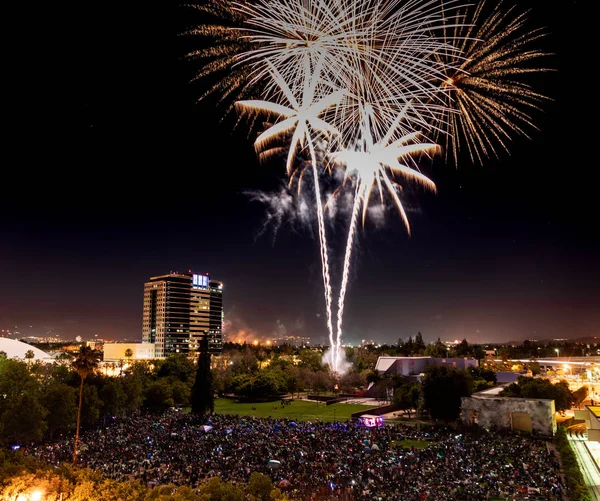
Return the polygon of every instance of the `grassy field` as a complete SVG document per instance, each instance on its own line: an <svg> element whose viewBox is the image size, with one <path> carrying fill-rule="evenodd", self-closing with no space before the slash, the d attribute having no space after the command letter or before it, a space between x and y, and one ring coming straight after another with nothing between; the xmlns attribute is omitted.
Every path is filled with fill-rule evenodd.
<svg viewBox="0 0 600 501"><path fill-rule="evenodd" d="M232 399L224 398L215 399L215 413L220 414L230 414L242 416L249 416L283 418L291 419L301 421L311 421L317 418L321 421L344 421L349 420L352 413L371 408L373 406L340 403L327 406L321 402L319 403L311 401L295 400L289 404L282 407L280 401L253 403L239 403Z"/></svg>

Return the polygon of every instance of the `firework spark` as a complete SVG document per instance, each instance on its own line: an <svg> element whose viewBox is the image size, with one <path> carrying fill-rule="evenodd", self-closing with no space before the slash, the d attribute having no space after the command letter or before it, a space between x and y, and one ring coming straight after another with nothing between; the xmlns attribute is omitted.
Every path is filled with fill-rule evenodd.
<svg viewBox="0 0 600 501"><path fill-rule="evenodd" d="M483 0L476 7L471 17L468 9L462 14L467 24L458 24L452 30L446 29L446 36L458 44L459 52L447 53L439 52L435 55L445 63L446 76L441 85L442 94L446 100L447 115L443 120L447 121L449 130L439 134L445 142L446 159L452 156L457 165L459 149L466 148L472 162L483 163L485 157L498 157L498 149L509 151L509 142L515 133L528 137L526 127L536 128L529 112L540 108L541 103L549 98L535 91L522 79L530 74L551 71L547 68L530 65L539 59L551 55L535 47L535 43L546 34L541 28L531 29L527 26L527 12L517 14L514 7L504 11L501 2L497 3L490 16L486 15L486 4Z"/></svg>
<svg viewBox="0 0 600 501"><path fill-rule="evenodd" d="M394 0L382 3L371 0L338 1L320 0L259 0L252 4L233 5L248 19L242 35L252 47L239 56L239 62L251 68L252 82L271 81L264 91L269 101L277 102L282 89L270 77L273 65L295 95L300 95L306 83L306 68L321 64L320 77L312 94L316 101L339 89L345 90L345 96L340 105L330 109L325 119L341 131L337 141L344 149L354 142L361 108L368 103L375 111L374 126L378 128L380 137L385 134L401 109L406 109L405 133L425 128L445 114L439 95L439 82L445 78L445 64L436 53L455 54L458 50L443 39L443 28L456 21L448 12L458 9L456 2L451 0L446 11L430 0Z"/></svg>
<svg viewBox="0 0 600 501"><path fill-rule="evenodd" d="M249 98L261 93L257 81L253 86L249 79L250 69L239 62L239 54L251 49L247 39L240 37L240 33L246 21L245 15L233 7L231 0L212 0L202 4L192 4L187 6L198 11L203 17L203 22L191 29L186 31L181 35L198 37L203 40L204 48L188 52L185 56L189 61L196 61L203 66L194 76L191 82L208 81L208 89L203 92L197 100L201 101L210 96L218 95L220 103L226 103L226 115L234 110L235 101L241 98Z"/></svg>

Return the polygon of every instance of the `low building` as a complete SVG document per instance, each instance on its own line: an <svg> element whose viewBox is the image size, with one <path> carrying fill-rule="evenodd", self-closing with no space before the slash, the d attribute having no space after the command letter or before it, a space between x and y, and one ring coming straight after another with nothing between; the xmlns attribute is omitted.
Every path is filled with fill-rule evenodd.
<svg viewBox="0 0 600 501"><path fill-rule="evenodd" d="M496 371L496 384L512 383L516 383L519 377L523 376L532 377L531 372L524 372L502 371Z"/></svg>
<svg viewBox="0 0 600 501"><path fill-rule="evenodd" d="M0 351L5 353L7 358L12 359L27 360L47 362L53 362L54 358L49 354L43 351L38 348L23 342L13 339L2 337L0 337Z"/></svg>
<svg viewBox="0 0 600 501"><path fill-rule="evenodd" d="M545 436L553 436L557 429L554 399L535 399L508 397L502 397L498 395L506 385L501 385L490 389L475 393L469 397L461 397L461 415L463 423L469 425L478 425L488 429L495 428L532 432Z"/></svg>
<svg viewBox="0 0 600 501"><path fill-rule="evenodd" d="M104 362L117 362L121 360L138 360L155 359L155 345L152 343L105 343L103 349L104 354L103 358ZM131 357L127 357L126 354L127 350L131 350Z"/></svg>
<svg viewBox="0 0 600 501"><path fill-rule="evenodd" d="M470 358L436 358L428 356L412 357L380 356L376 362L375 370L383 374L398 374L404 376L418 376L423 373L427 365L439 365L461 369L465 369L478 366L478 361Z"/></svg>

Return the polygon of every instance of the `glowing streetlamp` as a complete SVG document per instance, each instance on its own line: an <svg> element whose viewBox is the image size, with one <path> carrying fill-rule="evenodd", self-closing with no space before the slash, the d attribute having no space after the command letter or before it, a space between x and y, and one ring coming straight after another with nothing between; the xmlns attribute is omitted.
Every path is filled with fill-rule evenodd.
<svg viewBox="0 0 600 501"><path fill-rule="evenodd" d="M557 357L559 357L559 348L555 348L556 354L557 352Z"/></svg>

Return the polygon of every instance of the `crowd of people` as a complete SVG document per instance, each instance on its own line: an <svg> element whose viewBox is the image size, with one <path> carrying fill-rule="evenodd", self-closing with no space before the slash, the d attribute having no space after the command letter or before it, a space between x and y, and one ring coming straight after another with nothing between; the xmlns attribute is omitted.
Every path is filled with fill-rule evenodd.
<svg viewBox="0 0 600 501"><path fill-rule="evenodd" d="M253 471L265 474L291 498L308 500L330 498L364 500L439 501L443 500L482 501L494 496L520 500L527 499L561 500L565 498L557 457L542 439L505 432L482 430L457 430L451 427L417 427L398 424L388 424L378 428L367 428L355 423L298 422L282 419L213 415L201 421L188 413L173 409L161 415L137 415L115 420L105 427L82 434L78 464L100 471L116 480L138 480L149 486L167 484L197 486L205 480L217 476L231 483L246 482ZM72 461L73 438L25 449L26 453L56 464ZM425 448L402 447L403 440L430 441Z"/></svg>

